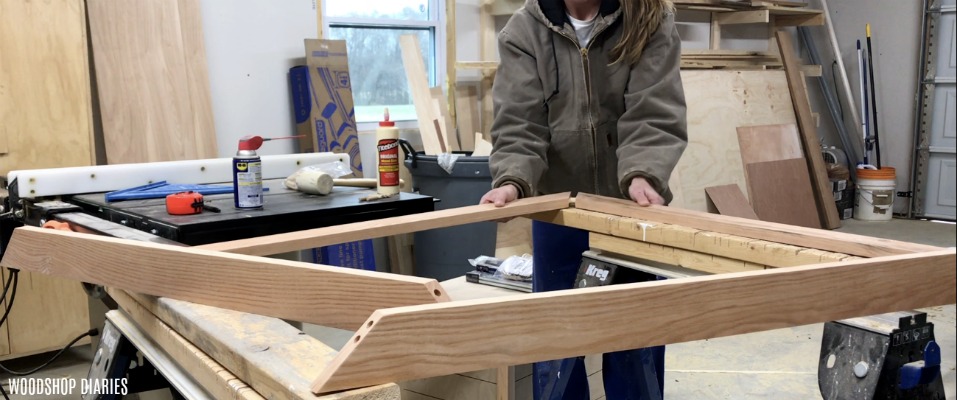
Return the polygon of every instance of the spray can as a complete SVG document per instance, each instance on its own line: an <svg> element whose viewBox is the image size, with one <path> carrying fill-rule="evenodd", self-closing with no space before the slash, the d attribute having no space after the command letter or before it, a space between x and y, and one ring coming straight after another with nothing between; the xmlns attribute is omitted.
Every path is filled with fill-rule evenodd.
<svg viewBox="0 0 957 400"><path fill-rule="evenodd" d="M384 119L380 122L376 132L377 166L377 194L385 196L391 196L399 193L400 176L398 130L395 126L394 121L390 121L387 107L384 113Z"/></svg>
<svg viewBox="0 0 957 400"><path fill-rule="evenodd" d="M263 142L263 138L259 136L246 136L240 139L237 152L232 164L234 197L234 204L237 209L261 209L263 205L263 189L261 167L261 159L256 152L261 146Z"/></svg>

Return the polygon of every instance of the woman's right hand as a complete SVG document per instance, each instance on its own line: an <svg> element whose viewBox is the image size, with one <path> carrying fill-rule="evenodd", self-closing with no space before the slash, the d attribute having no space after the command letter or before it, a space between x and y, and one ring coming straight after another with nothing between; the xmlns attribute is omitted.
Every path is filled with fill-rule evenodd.
<svg viewBox="0 0 957 400"><path fill-rule="evenodd" d="M513 184L507 184L491 190L484 195L480 200L480 204L493 204L497 207L501 207L517 199L518 197L518 190Z"/></svg>

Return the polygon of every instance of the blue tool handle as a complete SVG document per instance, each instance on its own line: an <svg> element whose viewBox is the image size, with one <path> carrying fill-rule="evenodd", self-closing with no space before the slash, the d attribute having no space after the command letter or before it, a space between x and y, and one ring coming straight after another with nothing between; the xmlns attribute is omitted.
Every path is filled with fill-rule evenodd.
<svg viewBox="0 0 957 400"><path fill-rule="evenodd" d="M929 341L925 347L924 352L924 360L916 361L902 365L900 372L900 381L899 388L902 390L907 390L915 388L920 385L926 385L938 378L940 374L941 353L940 346L934 341Z"/></svg>

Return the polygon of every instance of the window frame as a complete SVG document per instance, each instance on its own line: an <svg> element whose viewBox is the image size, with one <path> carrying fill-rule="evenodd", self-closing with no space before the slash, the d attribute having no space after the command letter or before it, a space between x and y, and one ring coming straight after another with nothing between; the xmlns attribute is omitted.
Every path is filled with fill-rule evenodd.
<svg viewBox="0 0 957 400"><path fill-rule="evenodd" d="M434 79L430 83L431 87L442 85L443 87L447 76L446 59L446 11L442 0L428 0L429 15L428 20L404 20L377 18L333 17L327 15L326 4L332 0L321 1L322 24L323 37L328 38L330 27L396 29L417 29L428 28L432 30L434 43L432 47L434 51L433 58ZM398 129L418 129L418 120L400 120L395 122ZM357 131L371 131L377 128L377 122L357 122Z"/></svg>

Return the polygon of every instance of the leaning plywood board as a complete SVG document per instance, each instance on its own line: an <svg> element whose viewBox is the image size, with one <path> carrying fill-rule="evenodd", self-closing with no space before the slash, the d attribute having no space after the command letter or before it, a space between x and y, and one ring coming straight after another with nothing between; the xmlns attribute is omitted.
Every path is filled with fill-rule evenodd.
<svg viewBox="0 0 957 400"><path fill-rule="evenodd" d="M107 161L112 164L137 162L214 158L217 151L199 2L186 0L123 1L88 0L88 9Z"/></svg>
<svg viewBox="0 0 957 400"><path fill-rule="evenodd" d="M804 156L796 124L779 124L777 125L769 125L738 127L736 131L741 154L741 158L744 165L752 163L800 158Z"/></svg>
<svg viewBox="0 0 957 400"><path fill-rule="evenodd" d="M478 222L492 221L523 216L528 214L562 209L568 207L570 199L569 192L517 200L503 207L496 207L491 204L454 208L422 214L395 217L315 229L199 246L204 249L252 255L269 255L356 240L382 237Z"/></svg>
<svg viewBox="0 0 957 400"><path fill-rule="evenodd" d="M750 163L746 165L746 172L752 207L761 220L811 228L821 228L814 196L804 158L792 158L794 159Z"/></svg>
<svg viewBox="0 0 957 400"><path fill-rule="evenodd" d="M816 129L816 125L812 116L804 77L800 72L801 61L797 58L790 34L785 31L777 31L776 36L781 56L784 64L793 105L796 112L798 126L800 130L803 148L811 180L818 211L822 226L828 229L836 229L842 225L838 214L827 173Z"/></svg>
<svg viewBox="0 0 957 400"><path fill-rule="evenodd" d="M743 193L736 184L725 185L705 188L706 195L708 203L708 212L737 217L751 219L759 219Z"/></svg>
<svg viewBox="0 0 957 400"><path fill-rule="evenodd" d="M704 188L724 184L736 184L742 187L746 185L735 128L741 126L795 123L795 118L785 75L779 71L681 70L688 110L688 147L677 165L671 183L675 196L672 206L701 211L707 211Z"/></svg>
<svg viewBox="0 0 957 400"><path fill-rule="evenodd" d="M957 302L955 287L957 280L955 249L790 268L734 273L514 296L510 297L378 310L358 331L313 385L313 392L318 393L399 380L416 379L507 364L511 365L566 357L668 344L782 328L826 321ZM612 317L595 309L616 309ZM903 289L909 287L923 287L919 292ZM474 329L475 321L482 321L482 329Z"/></svg>
<svg viewBox="0 0 957 400"><path fill-rule="evenodd" d="M905 254L937 250L937 247L891 240L793 226L782 224L709 214L695 211L659 206L640 207L629 201L579 193L575 199L575 207L579 209L646 220L651 223L666 223L763 240L793 245L807 248L824 250L864 257L875 257L898 254Z"/></svg>
<svg viewBox="0 0 957 400"><path fill-rule="evenodd" d="M282 320L175 300L134 294L114 289L108 289L110 294L122 308L131 314L153 315L201 350L265 397L272 399L298 399L315 398L308 389L311 381L335 355L336 350L307 335ZM380 386L333 394L320 398L324 400L381 400L398 398L398 387L392 383Z"/></svg>
<svg viewBox="0 0 957 400"><path fill-rule="evenodd" d="M356 329L375 309L400 305L421 304L447 300L447 296L435 280L282 260L262 258L104 237L93 235L25 227L16 229L1 263L4 267L31 271L153 295L168 297L247 312L347 329Z"/></svg>
<svg viewBox="0 0 957 400"><path fill-rule="evenodd" d="M57 0L53 1L0 1L0 114L0 177L13 170L93 165L91 97L84 2L80 0Z"/></svg>

